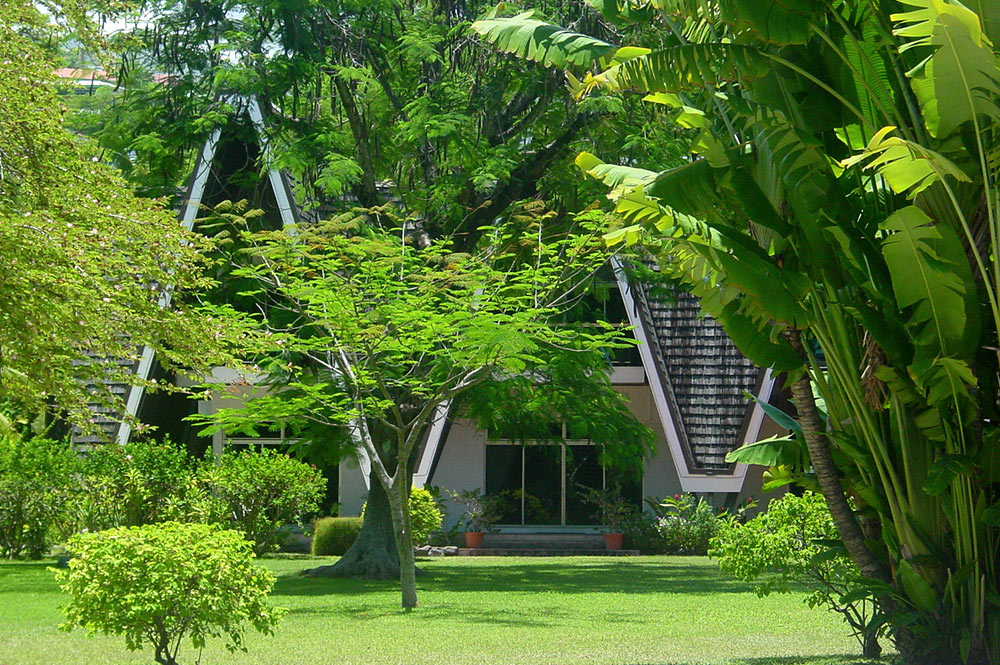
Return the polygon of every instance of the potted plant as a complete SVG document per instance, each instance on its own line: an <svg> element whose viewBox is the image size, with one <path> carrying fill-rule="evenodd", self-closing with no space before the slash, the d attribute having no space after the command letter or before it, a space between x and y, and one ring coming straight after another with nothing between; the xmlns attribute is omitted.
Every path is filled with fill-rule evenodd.
<svg viewBox="0 0 1000 665"><path fill-rule="evenodd" d="M622 549L623 541L623 523L634 510L632 506L621 496L618 488L609 488L601 490L587 488L581 495L584 499L598 508L600 522L607 530L604 534L605 548L610 551Z"/></svg>
<svg viewBox="0 0 1000 665"><path fill-rule="evenodd" d="M492 524L495 519L494 503L490 497L483 496L478 488L477 488L460 492L448 491L450 498L465 509L463 520L466 528L465 535L466 546L470 548L477 548L482 546L484 534L492 530Z"/></svg>

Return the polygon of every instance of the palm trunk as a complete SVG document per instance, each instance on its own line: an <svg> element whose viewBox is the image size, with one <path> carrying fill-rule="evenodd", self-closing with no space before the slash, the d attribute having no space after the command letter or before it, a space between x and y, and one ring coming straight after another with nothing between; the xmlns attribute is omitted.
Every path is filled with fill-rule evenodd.
<svg viewBox="0 0 1000 665"><path fill-rule="evenodd" d="M851 508L840 482L839 474L831 453L830 443L817 410L808 373L792 383L791 389L798 417L817 482L830 511L840 539L863 576L893 585L893 577L888 567L878 560L866 545L864 533ZM943 665L957 661L957 653L954 658L931 652L906 627L895 631L894 641L905 663L909 665ZM792 329L785 333L785 338L798 353L805 357L800 331ZM882 612L891 613L899 608L891 597L883 595L875 599Z"/></svg>
<svg viewBox="0 0 1000 665"><path fill-rule="evenodd" d="M817 481L831 514L839 536L848 552L864 576L890 583L892 579L888 569L875 557L865 544L865 537L840 483L839 474L830 451L830 444L817 410L808 373L804 373L791 387L799 422ZM799 354L805 356L799 330L788 330L785 335L788 342Z"/></svg>

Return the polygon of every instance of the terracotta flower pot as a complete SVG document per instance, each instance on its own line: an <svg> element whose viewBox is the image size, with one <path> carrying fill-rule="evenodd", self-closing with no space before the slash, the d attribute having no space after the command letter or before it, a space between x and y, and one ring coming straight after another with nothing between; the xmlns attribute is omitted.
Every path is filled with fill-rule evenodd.
<svg viewBox="0 0 1000 665"><path fill-rule="evenodd" d="M465 532L465 540L467 548L479 548L482 546L484 534L483 532Z"/></svg>
<svg viewBox="0 0 1000 665"><path fill-rule="evenodd" d="M613 550L621 550L623 543L623 533L605 533L604 538L606 550L612 551Z"/></svg>

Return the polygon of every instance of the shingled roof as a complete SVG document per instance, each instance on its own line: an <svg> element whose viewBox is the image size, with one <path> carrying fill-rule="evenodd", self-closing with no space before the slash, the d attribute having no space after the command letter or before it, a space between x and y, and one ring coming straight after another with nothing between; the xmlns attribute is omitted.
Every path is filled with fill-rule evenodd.
<svg viewBox="0 0 1000 665"><path fill-rule="evenodd" d="M648 299L650 321L659 353L663 359L662 365L679 419L678 428L687 442L694 468L705 470L727 470L731 465L725 461L725 454L742 445L744 425L753 406L744 393L756 394L762 372L741 354L716 320L701 315L697 298L686 293L679 293L674 304Z"/></svg>

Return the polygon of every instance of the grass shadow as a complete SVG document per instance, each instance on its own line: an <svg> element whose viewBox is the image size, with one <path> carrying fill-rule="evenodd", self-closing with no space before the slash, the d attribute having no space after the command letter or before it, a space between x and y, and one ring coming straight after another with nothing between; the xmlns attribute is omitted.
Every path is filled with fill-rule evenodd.
<svg viewBox="0 0 1000 665"><path fill-rule="evenodd" d="M895 654L889 654L878 660L867 659L856 655L845 655L809 656L796 656L749 658L734 659L730 665L892 665L897 662Z"/></svg>
<svg viewBox="0 0 1000 665"><path fill-rule="evenodd" d="M346 605L342 604L332 607L317 607L293 608L288 612L288 616L308 616L333 619L368 620L380 620L390 617L406 615L410 621L431 623L444 620L450 623L457 621L464 625L477 624L518 628L549 628L560 625L567 613L549 611L543 616L527 616L516 610L505 610L489 608L475 608L436 604L421 605L418 612L409 612L397 607L388 611L383 603L356 603Z"/></svg>
<svg viewBox="0 0 1000 665"><path fill-rule="evenodd" d="M55 566L56 561L51 559L36 561L5 561L0 567L0 593L37 593L44 590L40 588L40 580L47 582L53 582L54 574L47 569Z"/></svg>
<svg viewBox="0 0 1000 665"><path fill-rule="evenodd" d="M418 587L424 590L455 593L478 593L501 590L508 592L545 592L566 594L583 593L610 593L647 594L651 593L706 594L746 593L751 589L749 585L725 577L713 566L666 562L578 561L541 560L492 566L477 566L429 567L418 579ZM396 589L398 582L329 578L308 578L293 574L280 576L274 590L276 594L299 596L337 594L362 594Z"/></svg>

